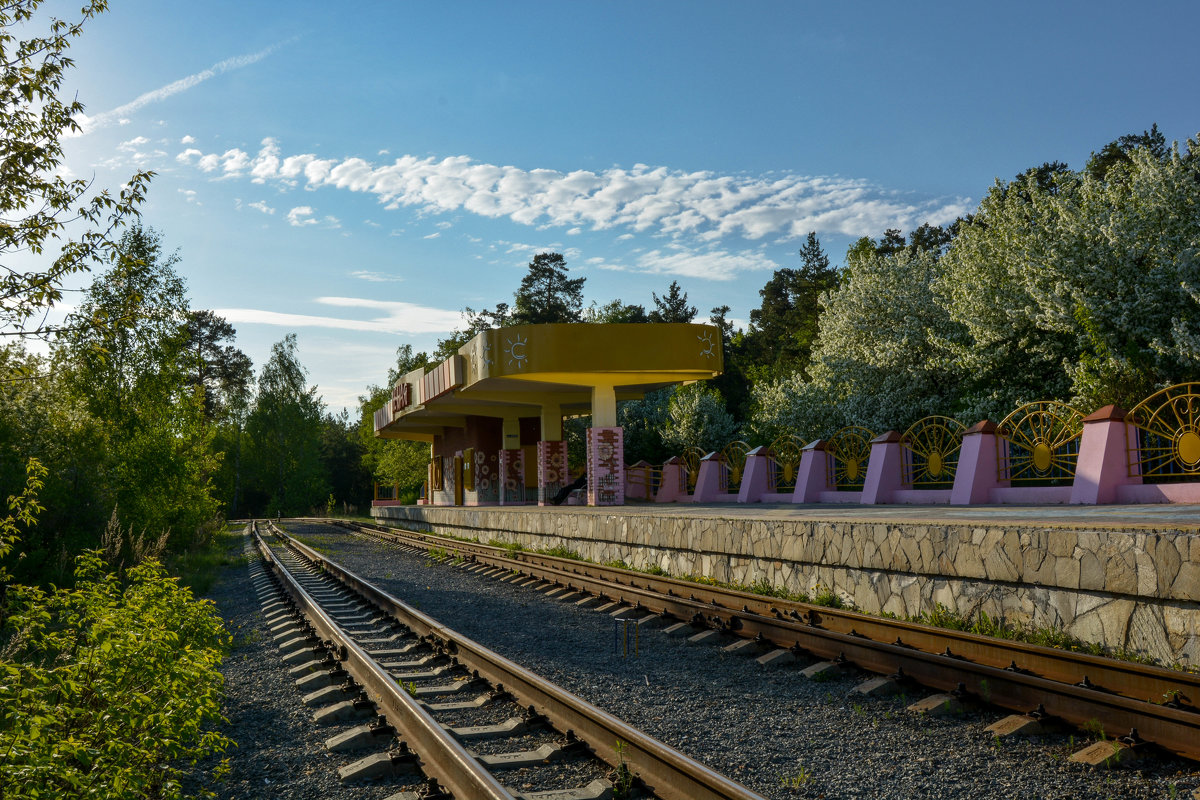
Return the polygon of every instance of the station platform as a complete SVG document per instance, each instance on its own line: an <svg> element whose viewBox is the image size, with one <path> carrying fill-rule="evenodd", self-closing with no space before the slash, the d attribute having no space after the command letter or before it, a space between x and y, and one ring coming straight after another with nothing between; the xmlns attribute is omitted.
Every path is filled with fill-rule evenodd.
<svg viewBox="0 0 1200 800"><path fill-rule="evenodd" d="M1029 526L1183 531L1200 534L1200 504L1143 504L1092 506L1070 505L975 505L971 506L820 504L761 503L749 504L725 503L700 504L684 503L648 503L627 501L625 506L537 506L533 505L460 507L465 511L487 509L518 514L570 514L612 516L770 520L793 522L883 523L931 525L954 524L997 526Z"/></svg>
<svg viewBox="0 0 1200 800"><path fill-rule="evenodd" d="M942 606L968 617L982 613L1024 625L1052 627L1111 649L1142 652L1165 664L1200 665L1200 506L1175 504L1090 506L950 506L632 503L622 506L387 506L372 509L376 522L488 542L514 543L531 550L565 548L598 563L622 562L637 569L658 568L673 576L698 576L746 586L762 584L809 595L833 591L848 604L869 613L889 613L912 619Z"/></svg>

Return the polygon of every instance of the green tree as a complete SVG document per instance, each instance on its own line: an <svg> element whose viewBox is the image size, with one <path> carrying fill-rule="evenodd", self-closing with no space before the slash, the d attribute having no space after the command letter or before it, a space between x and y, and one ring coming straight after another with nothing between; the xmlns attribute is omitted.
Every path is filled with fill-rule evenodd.
<svg viewBox="0 0 1200 800"><path fill-rule="evenodd" d="M799 268L778 269L759 292L762 301L760 307L750 312L750 324L743 341L744 356L747 361L747 372L755 382L784 377L807 368L813 343L816 337L820 312L819 296L837 286L838 277L814 232L810 232L800 254L802 263Z"/></svg>
<svg viewBox="0 0 1200 800"><path fill-rule="evenodd" d="M941 273L933 253L905 248L885 254L875 253L853 257L841 286L821 296L823 312L807 378L799 374L756 385L752 429L764 441L786 431L806 439L826 437L845 424L863 425L877 432L903 428L925 415L952 412L959 392L956 373L939 361L936 339L952 338L959 333L933 292Z"/></svg>
<svg viewBox="0 0 1200 800"><path fill-rule="evenodd" d="M625 304L619 298L603 305L593 302L591 306L583 312L582 321L590 323L645 323L651 321L642 305Z"/></svg>
<svg viewBox="0 0 1200 800"><path fill-rule="evenodd" d="M680 289L678 282L673 280L664 296L660 297L652 291L652 297L655 308L649 314L649 321L659 323L691 323L698 313L696 307L688 305L688 295Z"/></svg>
<svg viewBox="0 0 1200 800"><path fill-rule="evenodd" d="M357 435L362 454L362 464L369 480L385 485L399 485L402 493L414 494L426 478L426 468L430 459L429 443L375 437L373 412L391 400L391 388L399 378L418 367L426 368L430 365L424 352L414 352L411 344L404 344L397 349L395 366L389 370L387 386L367 386L366 394L359 396L360 415L357 426Z"/></svg>
<svg viewBox="0 0 1200 800"><path fill-rule="evenodd" d="M515 295L514 323L521 324L563 323L580 322L582 307L582 292L586 277L572 279L567 277L568 270L564 257L557 253L539 253L533 259Z"/></svg>
<svg viewBox="0 0 1200 800"><path fill-rule="evenodd" d="M303 514L323 504L329 493L329 486L322 466L320 449L322 406L314 387L307 386L307 374L296 353L296 335L288 334L283 340L273 345L270 356L260 372L254 406L249 415L246 428L251 447L252 485L258 507L269 514L281 513L287 515Z"/></svg>
<svg viewBox="0 0 1200 800"><path fill-rule="evenodd" d="M700 383L695 383L681 388L674 392L669 401L662 437L665 447L674 449L674 454L681 454L687 447L698 447L708 452L720 449L737 437L738 427L733 417L727 412L721 395L710 387Z"/></svg>
<svg viewBox="0 0 1200 800"><path fill-rule="evenodd" d="M66 340L76 362L81 397L85 397L92 412L104 420L118 420L135 409L146 392L163 393L176 387L181 379L177 358L183 344L184 322L188 313L185 286L173 268L180 262L177 254L163 254L160 233L136 224L121 236L112 267L88 288L78 310L67 319L70 333Z"/></svg>
<svg viewBox="0 0 1200 800"><path fill-rule="evenodd" d="M514 323L509 304L501 302L496 305L495 309L485 309L478 311L468 307L463 310L462 314L466 324L463 329L454 331L448 338L439 340L433 356L436 364L457 353L459 349L483 330L505 326ZM410 344L404 346L411 348Z"/></svg>
<svg viewBox="0 0 1200 800"><path fill-rule="evenodd" d="M55 328L46 322L45 312L61 300L63 283L68 277L110 260L116 252L115 231L136 215L152 173L136 173L117 194L92 191L91 180L64 178L62 138L79 130L83 106L78 100L64 103L59 97L65 77L73 62L67 53L73 39L81 34L84 22L107 9L105 0L94 0L83 8L78 23L39 17L40 0L20 0L0 6L0 145L0 293L0 335L50 337ZM49 264L31 262L56 253ZM40 36L36 32L43 23L48 30Z"/></svg>
<svg viewBox="0 0 1200 800"><path fill-rule="evenodd" d="M724 407L740 419L750 398L750 383L746 373L747 362L744 332L736 328L728 316L731 309L727 304L712 308L709 323L717 327L721 334L723 354L723 373L707 383L722 397Z"/></svg>
<svg viewBox="0 0 1200 800"><path fill-rule="evenodd" d="M236 335L235 329L223 318L208 310L189 311L184 324L185 336L180 353L181 366L189 384L202 392L204 411L207 419L221 419L228 413L230 405L246 394L253 377L251 359L232 343Z"/></svg>
<svg viewBox="0 0 1200 800"><path fill-rule="evenodd" d="M1166 161L1170 155L1170 150L1163 135L1154 123L1151 129L1140 134L1132 134L1124 135L1106 145L1100 152L1092 154L1085 168L1089 176L1097 180L1104 180L1112 167L1119 164L1128 165L1132 162L1131 155L1134 150L1143 149L1153 158L1159 161Z"/></svg>

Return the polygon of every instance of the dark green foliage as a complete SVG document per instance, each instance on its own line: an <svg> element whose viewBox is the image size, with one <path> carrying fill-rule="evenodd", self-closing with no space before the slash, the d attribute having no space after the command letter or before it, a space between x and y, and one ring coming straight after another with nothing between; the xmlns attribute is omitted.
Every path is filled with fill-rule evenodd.
<svg viewBox="0 0 1200 800"><path fill-rule="evenodd" d="M1130 163L1130 152L1138 147L1146 150L1156 159L1163 162L1169 155L1169 150L1165 138L1154 123L1151 129L1140 134L1130 134L1124 135L1106 145L1099 153L1092 153L1085 170L1093 177L1099 180L1104 180L1115 165Z"/></svg>
<svg viewBox="0 0 1200 800"><path fill-rule="evenodd" d="M237 333L227 321L208 310L189 311L185 325L185 338L180 349L180 363L188 384L202 391L204 413L208 420L224 418L234 404L248 392L253 379L250 358L231 343Z"/></svg>
<svg viewBox="0 0 1200 800"><path fill-rule="evenodd" d="M65 179L60 168L63 160L62 139L81 130L76 120L84 111L79 100L64 102L58 97L67 73L74 63L67 53L73 39L81 34L84 22L107 8L105 0L93 0L80 10L81 22L39 18L40 0L23 0L0 5L0 64L4 65L0 88L0 220L0 333L48 338L56 329L46 324L45 311L61 301L63 280L113 258L117 248L112 233L137 215L152 173L136 173L116 195L104 190L88 196L91 186L90 178ZM9 261L10 256L27 253L54 257L46 267L31 269Z"/></svg>
<svg viewBox="0 0 1200 800"><path fill-rule="evenodd" d="M315 388L307 385L307 373L296 355L296 334L288 334L283 340L273 345L271 355L261 372L253 410L249 414L246 429L250 442L248 488L248 505L271 515L302 515L323 506L330 490L321 460L322 405Z"/></svg>
<svg viewBox="0 0 1200 800"><path fill-rule="evenodd" d="M602 306L595 303L583 314L583 321L590 323L645 323L651 321L643 306L624 303L618 298Z"/></svg>
<svg viewBox="0 0 1200 800"><path fill-rule="evenodd" d="M817 334L821 294L837 287L838 277L814 232L810 232L801 253L801 267L778 269L759 292L762 301L760 307L750 311L750 326L741 341L740 356L747 362L746 371L754 381L786 377L806 369Z"/></svg>
<svg viewBox="0 0 1200 800"><path fill-rule="evenodd" d="M662 297L652 292L652 297L655 308L649 314L649 321L660 323L689 323L693 321L698 312L696 307L688 305L688 296L686 292L682 292L677 281L673 280L670 285L666 294Z"/></svg>
<svg viewBox="0 0 1200 800"><path fill-rule="evenodd" d="M533 324L578 322L581 318L583 286L586 278L567 278L568 269L564 257L557 253L542 253L535 256L529 265L529 269L515 295L515 307L512 317L515 324Z"/></svg>
<svg viewBox="0 0 1200 800"><path fill-rule="evenodd" d="M88 552L78 558L74 588L44 591L26 586L11 587L9 616L0 634L0 729L0 796L13 799L42 797L181 798L180 769L194 759L222 751L232 742L210 728L220 720L222 678L217 668L229 639L211 601L198 601L155 561L132 567L123 579L106 570L98 552Z"/></svg>

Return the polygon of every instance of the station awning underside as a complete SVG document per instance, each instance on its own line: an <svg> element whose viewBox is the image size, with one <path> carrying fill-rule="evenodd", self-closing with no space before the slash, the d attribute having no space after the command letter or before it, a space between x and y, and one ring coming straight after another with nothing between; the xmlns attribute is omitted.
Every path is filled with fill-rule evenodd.
<svg viewBox="0 0 1200 800"><path fill-rule="evenodd" d="M419 369L400 378L392 388L392 399L375 413L375 432L378 437L428 441L448 428L465 427L467 416L524 417L555 411L566 416L589 414L597 397L619 400L639 399L647 392L674 384L712 378L720 374L723 366L720 330L711 325L673 323L653 324L573 324L511 326L481 332L448 360L426 372Z"/></svg>

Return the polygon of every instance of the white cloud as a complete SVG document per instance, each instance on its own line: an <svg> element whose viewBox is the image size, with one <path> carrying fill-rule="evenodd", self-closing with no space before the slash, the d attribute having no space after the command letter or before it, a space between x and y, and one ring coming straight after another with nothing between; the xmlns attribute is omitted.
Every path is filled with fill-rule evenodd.
<svg viewBox="0 0 1200 800"><path fill-rule="evenodd" d="M400 282L405 279L402 277L380 272L365 270L357 270L350 273L352 277L371 282Z"/></svg>
<svg viewBox="0 0 1200 800"><path fill-rule="evenodd" d="M598 258L589 259L587 263L608 270L637 272L647 274L660 274L719 281L735 280L741 272L756 271L774 271L780 266L771 259L756 251L731 252L717 249L693 250L678 244L672 244L664 248L641 253L631 265L607 262Z"/></svg>
<svg viewBox="0 0 1200 800"><path fill-rule="evenodd" d="M315 300L320 304L349 309L356 308L384 312L379 316L369 319L353 319L326 316L298 314L257 309L238 308L216 309L215 313L235 324L265 324L292 328L313 327L395 334L441 333L453 331L461 324L461 311L441 309L404 302L342 297L320 297Z"/></svg>
<svg viewBox="0 0 1200 800"><path fill-rule="evenodd" d="M315 225L319 221L311 217L314 212L311 206L300 206L292 209L288 212L287 217L288 222L293 226L298 226Z"/></svg>
<svg viewBox="0 0 1200 800"><path fill-rule="evenodd" d="M178 189L178 192L183 195L186 202L191 203L196 203L197 192L189 189Z"/></svg>
<svg viewBox="0 0 1200 800"><path fill-rule="evenodd" d="M149 143L150 140L146 137L142 136L138 136L122 143L118 144L118 150L130 152L134 152L142 145Z"/></svg>
<svg viewBox="0 0 1200 800"><path fill-rule="evenodd" d="M618 228L635 231L712 241L732 236L758 241L770 236L792 241L812 231L850 235L877 235L887 228L910 229L926 221L938 224L952 221L970 206L966 198L924 200L891 192L862 180L830 176L810 176L778 173L759 176L735 176L704 172L686 172L637 164L630 168L613 168L599 172L580 170L567 173L543 169L530 170L474 162L465 155L440 159L406 155L379 166L358 157L332 161L309 154L283 156L275 139L267 138L253 159L238 150L200 156L195 165L210 172L220 165L227 176L242 175L248 168L254 182L274 181L290 187L302 182L308 191L328 187L373 194L387 210L410 206L427 213L466 211L488 218L507 217L516 222L541 228L561 227L569 232ZM195 154L189 149L177 157L190 164Z"/></svg>
<svg viewBox="0 0 1200 800"><path fill-rule="evenodd" d="M441 232L434 232L423 236L423 239L429 240L438 238L441 236Z"/></svg>
<svg viewBox="0 0 1200 800"><path fill-rule="evenodd" d="M260 200L248 204L249 207L257 210L265 214L272 215L275 213L276 209L267 205L265 202Z"/></svg>
<svg viewBox="0 0 1200 800"><path fill-rule="evenodd" d="M186 135L180 139L180 144L192 144L196 141L194 137L190 135Z"/></svg>
<svg viewBox="0 0 1200 800"><path fill-rule="evenodd" d="M98 128L116 123L122 125L129 124L128 115L150 104L160 102L174 95L188 90L213 77L254 64L295 40L294 38L286 41L277 43L255 53L225 59L202 71L188 76L154 90L142 94L130 102L92 117L80 115L81 132L75 135L84 135Z"/></svg>

